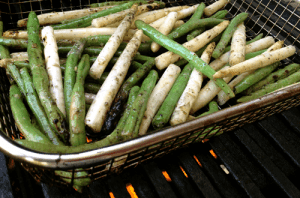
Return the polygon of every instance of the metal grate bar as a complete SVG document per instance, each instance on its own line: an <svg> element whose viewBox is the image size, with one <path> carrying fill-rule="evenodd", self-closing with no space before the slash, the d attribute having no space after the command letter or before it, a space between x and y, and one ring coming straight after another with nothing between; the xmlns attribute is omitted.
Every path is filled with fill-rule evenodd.
<svg viewBox="0 0 300 198"><path fill-rule="evenodd" d="M280 170L271 160L259 147L248 135L244 130L238 129L238 130L234 132L234 133L256 159L256 160L260 162L262 166L265 170L280 187L289 197L294 197L299 196L300 192L293 184Z"/></svg>
<svg viewBox="0 0 300 198"><path fill-rule="evenodd" d="M183 167L187 172L189 176L195 183L204 196L205 197L220 197L220 195L216 188L214 187L207 177L200 168L200 167L188 152L182 151L184 152L178 152L177 154L180 161Z"/></svg>
<svg viewBox="0 0 300 198"><path fill-rule="evenodd" d="M155 162L150 162L150 163L142 165L144 170L152 183L153 184L155 189L159 196L159 197L164 198L166 197L171 198L175 198L177 197L172 189L170 185L165 179L162 174L161 170L159 169L158 168Z"/></svg>
<svg viewBox="0 0 300 198"><path fill-rule="evenodd" d="M120 197L129 198L131 197L127 191L126 189L126 185L125 185L120 177L121 176L113 175L107 180L108 186L108 188L111 190L115 197Z"/></svg>
<svg viewBox="0 0 300 198"><path fill-rule="evenodd" d="M176 156L169 155L167 156L165 156L162 160L162 164L164 165L165 169L169 175L172 181L172 183L178 191L182 198L188 198L193 197L197 198L200 197L200 193L193 188L192 184L185 176L179 166L178 161L175 157ZM208 197L212 197L212 193L210 196L206 196ZM216 196L216 198L219 197L221 196ZM190 174L187 175L191 176ZM217 195L219 194L214 193Z"/></svg>
<svg viewBox="0 0 300 198"><path fill-rule="evenodd" d="M274 147L274 143L273 145L263 134L265 133L259 133L261 132L256 130L258 129L247 125L244 128L248 133L256 142L260 147L270 158L273 162L275 164L279 167L284 174L288 176L290 175L296 170L294 166L293 166L286 160L282 154L278 149ZM271 116L271 117L261 121L257 123L261 128L264 131L269 131L270 126L279 126L276 124L279 123L279 125L282 124L275 116ZM277 123L273 123L276 121Z"/></svg>
<svg viewBox="0 0 300 198"><path fill-rule="evenodd" d="M192 145L189 150L189 152L195 153L195 155L197 159L203 168L203 172L209 173L208 176L213 182L213 183L217 188L222 195L227 198L238 197L244 197L246 196L242 189L237 185L234 185L234 180L231 179L220 167L219 163L214 159L212 155L209 154L209 152L203 152L209 150L203 146L205 145L201 145L197 144L199 145ZM196 151L203 151L201 152L194 152Z"/></svg>
<svg viewBox="0 0 300 198"><path fill-rule="evenodd" d="M242 148L238 145L230 138L228 134L222 134L224 135L220 140L226 148L230 152L232 156L239 164L249 176L255 183L260 189L265 188L268 182L268 179L262 171L256 165L253 159L249 155L245 155L242 151Z"/></svg>
<svg viewBox="0 0 300 198"><path fill-rule="evenodd" d="M258 187L252 180L249 176L239 164L237 160L235 160L233 156L231 156L229 151L226 148L221 142L219 138L215 138L210 141L209 142L211 146L217 155L222 161L229 171L234 177L236 181L238 181L241 186L246 192L248 196L255 197L264 197L262 193Z"/></svg>
<svg viewBox="0 0 300 198"><path fill-rule="evenodd" d="M300 166L300 157L299 150L300 148L296 147L299 145L295 145L288 141L287 140L285 137L285 135L281 134L280 130L273 125L269 125L267 131L268 129L268 134L280 147L291 159L299 168Z"/></svg>
<svg viewBox="0 0 300 198"><path fill-rule="evenodd" d="M291 109L287 111L281 113L281 114L285 119L286 121L295 131L296 132L300 135L300 119L299 114L300 116L300 111L296 108L292 108L294 109Z"/></svg>

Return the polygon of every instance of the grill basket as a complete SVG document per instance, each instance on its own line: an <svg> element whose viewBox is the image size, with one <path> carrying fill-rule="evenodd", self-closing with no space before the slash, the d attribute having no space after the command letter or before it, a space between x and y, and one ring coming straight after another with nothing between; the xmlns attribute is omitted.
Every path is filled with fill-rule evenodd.
<svg viewBox="0 0 300 198"><path fill-rule="evenodd" d="M95 180L105 177L109 174L116 172L120 172L124 169L130 167L135 166L145 161L162 156L174 150L195 142L201 141L256 121L299 105L300 103L300 84L298 83L274 92L259 99L237 105L231 102L220 111L207 116L172 127L168 127L141 137L128 141L107 147L84 152L76 154L45 154L30 150L16 144L12 139L20 138L19 132L15 124L9 105L9 83L4 69L0 69L0 129L6 133L6 135L0 133L0 139L1 151L7 155L22 162L23 167L38 181L42 181L49 184L55 184L61 186L61 184L72 186L72 184L65 182L61 176L55 175L54 170L59 169L72 172L72 182L77 168L82 168L88 172L88 177ZM277 40L284 40L286 45L295 45L297 49L297 54L281 63L286 64L293 62L300 63L299 51L300 47L300 42L299 38L300 34L300 3L294 0L231 0L229 4L225 7L230 13L228 17L230 18L242 12L246 12L250 14L245 24L247 28L247 35L249 39L261 33L272 36ZM100 2L96 0L88 0L84 1L78 0L63 1L47 0L30 0L22 2L18 0L8 0L5 2L0 1L1 18L4 23L5 29L15 29L17 20L27 18L29 11L34 10L38 14L56 11L66 11L75 9L86 8L89 4ZM183 0L165 2L168 7L182 5L192 5L203 1ZM204 1L207 5L213 3L213 0Z"/></svg>

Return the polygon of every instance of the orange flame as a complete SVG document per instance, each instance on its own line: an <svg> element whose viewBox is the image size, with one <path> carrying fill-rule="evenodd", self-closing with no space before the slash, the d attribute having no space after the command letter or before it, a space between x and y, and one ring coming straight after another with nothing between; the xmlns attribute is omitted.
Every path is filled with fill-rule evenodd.
<svg viewBox="0 0 300 198"><path fill-rule="evenodd" d="M212 149L210 150L209 151L214 158L217 159L217 156Z"/></svg>
<svg viewBox="0 0 300 198"><path fill-rule="evenodd" d="M185 176L187 179L188 177L188 176L185 171L181 166L179 166L181 170Z"/></svg>
<svg viewBox="0 0 300 198"><path fill-rule="evenodd" d="M171 182L172 181L170 177L166 171L162 171L162 173L168 182Z"/></svg>
<svg viewBox="0 0 300 198"><path fill-rule="evenodd" d="M109 192L109 194L110 198L115 198L115 197L112 192Z"/></svg>
<svg viewBox="0 0 300 198"><path fill-rule="evenodd" d="M194 158L200 167L202 167L202 165L198 159L194 154L193 156Z"/></svg>
<svg viewBox="0 0 300 198"><path fill-rule="evenodd" d="M204 143L208 141L210 140L208 139L204 139L203 138L202 143Z"/></svg>
<svg viewBox="0 0 300 198"><path fill-rule="evenodd" d="M126 188L131 197L132 198L138 198L138 197L135 192L133 187L132 184L128 183L127 185L126 183Z"/></svg>
<svg viewBox="0 0 300 198"><path fill-rule="evenodd" d="M19 134L20 138L20 139L24 139L25 138L23 134L21 133Z"/></svg>
<svg viewBox="0 0 300 198"><path fill-rule="evenodd" d="M89 143L93 141L91 138L86 137L87 144L88 143Z"/></svg>

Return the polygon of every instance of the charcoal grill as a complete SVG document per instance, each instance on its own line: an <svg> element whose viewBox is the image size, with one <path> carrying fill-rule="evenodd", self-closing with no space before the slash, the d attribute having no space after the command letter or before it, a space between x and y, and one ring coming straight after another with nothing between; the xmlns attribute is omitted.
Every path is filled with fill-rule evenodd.
<svg viewBox="0 0 300 198"><path fill-rule="evenodd" d="M196 120L191 121L174 127L169 127L151 134L129 141L119 144L78 154L58 155L51 155L35 152L17 145L9 138L3 135L0 136L1 145L4 153L22 162L22 166L37 180L53 184L67 184L53 173L53 169L62 169L74 172L76 167L82 167L89 173L89 177L95 180L108 176L111 172L120 172L127 168L134 167L143 162L150 160L154 160L175 150L195 142L211 138L242 126L256 121L299 105L300 84L296 84L268 95L260 99L238 105L231 101L227 106L221 107L223 110ZM300 45L299 40L299 19L299 5L296 1L250 0L238 1L240 0L231 0L226 8L230 13L229 19L239 13L244 11L249 13L249 18L246 22L248 37L253 37L261 32L267 35L271 35L277 39L284 40L286 45L292 44L296 46L298 54ZM33 1L31 0L22 2L16 1L0 2L2 19L5 23L6 29L15 29L17 19L26 18L30 10L35 10L38 14L53 11L63 11L82 8L95 1L53 1L43 0ZM1 79L1 115L4 119L0 120L2 128L9 137L19 138L19 134L11 114L8 103L8 94L9 83L3 70L0 70ZM199 3L200 1L169 1L166 6L173 6ZM299 63L299 55L297 54L285 62L286 63L293 61ZM208 4L215 1L204 1ZM223 135L219 139L227 137Z"/></svg>

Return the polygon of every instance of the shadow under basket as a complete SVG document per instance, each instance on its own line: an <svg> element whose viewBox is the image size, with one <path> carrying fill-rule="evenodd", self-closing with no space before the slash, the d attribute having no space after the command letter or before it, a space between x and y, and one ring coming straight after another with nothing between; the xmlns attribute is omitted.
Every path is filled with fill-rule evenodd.
<svg viewBox="0 0 300 198"><path fill-rule="evenodd" d="M10 84L4 69L0 69L0 116L0 129L5 133L0 133L0 150L6 155L22 162L23 167L38 181L60 186L65 185L72 186L77 171L86 171L88 176L92 181L105 177L109 174L121 171L129 167L135 166L145 161L160 157L174 150L193 143L202 141L256 121L299 105L300 101L300 83L294 84L255 100L239 104L234 100L230 100L228 104L220 107L221 111L172 127L166 127L160 130L153 131L146 135L121 143L106 147L74 154L46 154L28 149L15 143L13 139L22 138L15 124L9 104L9 90ZM300 45L299 37L300 33L300 4L292 0L231 0L225 7L229 12L227 17L231 18L242 12L249 12L249 17L245 22L248 40L261 33L272 36L277 40L284 40L285 45L296 45L297 52L294 56L281 62L287 64L292 62L300 63L299 49ZM6 29L15 29L17 20L27 17L29 12L33 10L38 14L86 8L89 4L98 2L90 0L85 1L77 0L64 1L46 0L30 0L25 2L14 1L0 2L2 20ZM202 2L187 0L185 1L169 1L165 3L167 7L182 5L193 5ZM72 176L67 178L55 174L55 170L61 170L70 171ZM208 5L215 1L204 1ZM71 184L64 179L71 179Z"/></svg>

